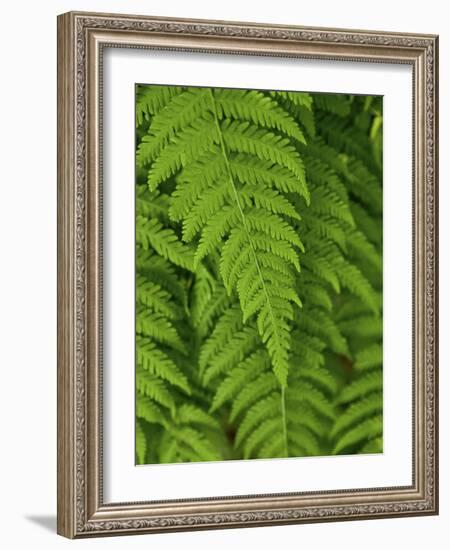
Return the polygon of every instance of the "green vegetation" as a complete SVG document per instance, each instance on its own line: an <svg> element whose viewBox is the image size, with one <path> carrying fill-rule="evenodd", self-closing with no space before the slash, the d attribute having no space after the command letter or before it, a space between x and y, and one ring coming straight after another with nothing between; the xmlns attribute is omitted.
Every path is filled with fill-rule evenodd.
<svg viewBox="0 0 450 550"><path fill-rule="evenodd" d="M382 452L382 102L380 97L142 85L136 91L137 162L136 203L136 455L139 464Z"/></svg>

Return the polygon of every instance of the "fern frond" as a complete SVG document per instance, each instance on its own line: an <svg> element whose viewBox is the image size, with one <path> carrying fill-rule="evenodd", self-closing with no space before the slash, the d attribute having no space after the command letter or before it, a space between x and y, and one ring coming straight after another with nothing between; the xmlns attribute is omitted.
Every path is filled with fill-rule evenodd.
<svg viewBox="0 0 450 550"><path fill-rule="evenodd" d="M187 426L183 426L176 430L174 434L177 440L193 452L193 461L216 461L222 458L218 450L199 430Z"/></svg>
<svg viewBox="0 0 450 550"><path fill-rule="evenodd" d="M312 211L307 214L303 214L303 221L309 231L309 236L316 241L325 240L336 243L343 252L346 252L348 239L346 232L341 223L333 217L323 216L319 217L316 212Z"/></svg>
<svg viewBox="0 0 450 550"><path fill-rule="evenodd" d="M166 106L173 97L181 93L181 88L174 86L137 86L136 97L136 123L139 127L145 121L143 119L150 120L152 116L160 111L165 106Z"/></svg>
<svg viewBox="0 0 450 550"><path fill-rule="evenodd" d="M206 426L210 428L215 429L219 428L219 424L217 420L209 414L200 408L196 406L191 404L185 403L178 408L177 412L176 421L182 424L195 424L201 426Z"/></svg>
<svg viewBox="0 0 450 550"><path fill-rule="evenodd" d="M370 241L365 236L363 233L357 230L351 230L347 236L347 241L351 253L359 258L362 265L367 266L367 269L371 272L375 271L377 280L380 280L379 275L382 269L382 258L380 253Z"/></svg>
<svg viewBox="0 0 450 550"><path fill-rule="evenodd" d="M325 313L321 309L315 308L308 309L304 308L301 314L297 313L295 318L298 328L305 331L312 336L316 336L327 343L331 350L338 354L349 355L348 344L340 329L330 316Z"/></svg>
<svg viewBox="0 0 450 550"><path fill-rule="evenodd" d="M315 456L320 454L320 446L317 437L305 427L300 425L290 433L290 439L289 444L291 449L291 453L295 456Z"/></svg>
<svg viewBox="0 0 450 550"><path fill-rule="evenodd" d="M203 339L208 334L209 334L214 324L215 319L225 312L232 304L232 298L229 297L225 289L222 285L217 285L212 289L210 297L208 301L200 300L198 302L194 302L191 312L193 324L195 325L199 334Z"/></svg>
<svg viewBox="0 0 450 550"><path fill-rule="evenodd" d="M286 138L280 136L263 130L257 126L244 122L232 121L224 120L221 126L221 130L223 134L225 143L229 151L254 155L262 161L269 161L274 164L280 165L290 171L296 178L300 184L302 193L305 198L309 201L309 194L306 184L304 168L299 154Z"/></svg>
<svg viewBox="0 0 450 550"><path fill-rule="evenodd" d="M354 318L339 321L339 330L345 335L350 335L354 338L356 338L368 340L381 339L382 335L382 324L381 319L379 316L367 314L353 317Z"/></svg>
<svg viewBox="0 0 450 550"><path fill-rule="evenodd" d="M371 216L360 204L354 201L350 201L350 207L352 215L355 220L356 224L369 241L373 243L375 246L380 247L382 240L382 225L380 222L380 218Z"/></svg>
<svg viewBox="0 0 450 550"><path fill-rule="evenodd" d="M262 372L270 367L270 359L265 350L258 349L230 370L226 377L219 385L214 396L211 407L211 411L217 410L221 406L227 401L235 398L239 390L250 382Z"/></svg>
<svg viewBox="0 0 450 550"><path fill-rule="evenodd" d="M145 370L174 385L179 387L187 393L190 393L189 383L185 375L181 372L173 361L162 351L158 348L155 342L148 338L137 336L136 345L137 364L142 366Z"/></svg>
<svg viewBox="0 0 450 550"><path fill-rule="evenodd" d="M301 363L302 368L318 368L324 365L324 357L323 353L326 347L326 343L319 338L310 335L303 331L302 331L295 327L293 333L292 355L296 363Z"/></svg>
<svg viewBox="0 0 450 550"><path fill-rule="evenodd" d="M282 100L287 100L293 104L300 107L304 107L311 111L312 107L313 101L311 94L303 92L277 91L273 91L269 94L275 98L279 98Z"/></svg>
<svg viewBox="0 0 450 550"><path fill-rule="evenodd" d="M285 198L282 194L277 191L272 189L268 189L263 185L254 184L252 185L247 185L242 188L240 193L243 199L244 206L254 206L258 209L264 209L273 214L279 214L296 219L300 219L300 215L290 201Z"/></svg>
<svg viewBox="0 0 450 550"><path fill-rule="evenodd" d="M287 409L286 414L289 426L293 426L294 428L299 425L306 427L312 433L318 438L316 439L323 441L328 431L330 423L307 403L306 401L290 400L288 394L286 404ZM303 456L302 454L298 456Z"/></svg>
<svg viewBox="0 0 450 550"><path fill-rule="evenodd" d="M202 197L204 191L215 186L216 181L223 176L224 162L223 156L217 150L213 150L183 167L183 171L177 176L177 185L171 196L170 216L173 220L178 221L182 220L190 211L198 199Z"/></svg>
<svg viewBox="0 0 450 550"><path fill-rule="evenodd" d="M368 395L362 399L354 402L345 411L345 412L338 417L330 433L330 437L334 439L342 432L348 429L366 418L374 415L382 410L382 400L381 393L376 392Z"/></svg>
<svg viewBox="0 0 450 550"><path fill-rule="evenodd" d="M174 175L185 165L207 153L213 149L218 140L217 131L211 116L203 119L198 119L172 139L167 146L163 148L158 156L152 164L148 174L148 183L150 190L155 191L160 184Z"/></svg>
<svg viewBox="0 0 450 550"><path fill-rule="evenodd" d="M319 281L310 273L305 268L299 278L298 293L302 303L308 302L313 307L317 307L329 312L331 312L333 308L333 303L330 294L329 289L326 288L323 282Z"/></svg>
<svg viewBox="0 0 450 550"><path fill-rule="evenodd" d="M159 254L176 265L192 271L193 269L193 260L194 256L192 250L180 241L172 229L163 227L159 221L155 219L148 219L139 215L136 218L136 240L146 251L150 246Z"/></svg>
<svg viewBox="0 0 450 550"><path fill-rule="evenodd" d="M158 192L150 192L147 186L137 185L136 188L136 211L142 216L149 218L157 218L160 222L167 223L169 218L168 215L169 199L167 195L161 194Z"/></svg>
<svg viewBox="0 0 450 550"><path fill-rule="evenodd" d="M205 369L210 359L212 359L218 352L226 347L229 341L235 333L243 328L242 315L239 305L235 304L225 311L218 320L210 337L206 341L202 347L199 358L199 364L201 369Z"/></svg>
<svg viewBox="0 0 450 550"><path fill-rule="evenodd" d="M378 298L378 296L369 282L355 265L346 261L341 257L339 262L340 266L339 273L339 277L342 284L356 296L358 296L376 315L380 310L380 304Z"/></svg>
<svg viewBox="0 0 450 550"><path fill-rule="evenodd" d="M235 445L241 445L245 439L249 436L254 429L259 425L269 416L279 416L281 412L280 408L281 404L279 392L272 392L269 396L262 399L252 406L250 408L244 417L238 428L235 440Z"/></svg>
<svg viewBox="0 0 450 550"><path fill-rule="evenodd" d="M258 376L251 384L244 387L237 395L234 399L230 415L230 419L231 421L235 420L240 413L260 399L270 393L278 389L277 381L272 372L268 371Z"/></svg>
<svg viewBox="0 0 450 550"><path fill-rule="evenodd" d="M224 119L224 118L249 121L259 126L277 130L297 140L302 143L306 143L304 136L295 120L271 98L261 92L254 90L217 89L215 92L215 97L219 118Z"/></svg>
<svg viewBox="0 0 450 550"><path fill-rule="evenodd" d="M263 444L279 433L282 428L279 418L268 418L257 427L245 441L243 448L243 454L244 458L250 458L259 445ZM282 452L283 440L280 438L280 445L281 449L277 452ZM274 449L272 452L275 453Z"/></svg>
<svg viewBox="0 0 450 550"><path fill-rule="evenodd" d="M280 105L294 117L305 130L310 137L315 137L316 131L314 113L312 107L313 100L311 95L306 93L279 92L275 91L269 93Z"/></svg>
<svg viewBox="0 0 450 550"><path fill-rule="evenodd" d="M376 437L373 439L369 439L365 445L362 448L360 452L362 454L373 454L382 453L383 451L383 439L380 435L380 437Z"/></svg>
<svg viewBox="0 0 450 550"><path fill-rule="evenodd" d="M171 139L175 137L179 131L187 127L196 121L199 116L204 112L208 99L208 91L199 87L198 89L187 90L172 96L170 101L152 117L151 126L147 135L143 137L142 141L138 150L138 163L143 166L147 165L154 160Z"/></svg>
<svg viewBox="0 0 450 550"><path fill-rule="evenodd" d="M371 372L356 380L344 388L340 394L338 400L339 403L346 403L362 397L374 391L381 391L382 387L382 376L380 372L377 371Z"/></svg>
<svg viewBox="0 0 450 550"><path fill-rule="evenodd" d="M350 111L350 104L347 96L343 94L321 93L315 93L314 96L314 105L319 107L321 109L337 115L344 118L349 115Z"/></svg>
<svg viewBox="0 0 450 550"><path fill-rule="evenodd" d="M164 289L158 284L149 280L143 276L138 274L136 278L136 298L137 302L150 308L154 311L162 314L171 320L179 318L180 312L176 304L171 299L171 295L168 291Z"/></svg>
<svg viewBox="0 0 450 550"><path fill-rule="evenodd" d="M144 420L149 423L154 424L160 424L164 427L167 423L167 420L162 408L153 400L145 395L146 394L137 393L136 398L136 416L139 418ZM141 430L144 431L144 429L141 425Z"/></svg>
<svg viewBox="0 0 450 550"><path fill-rule="evenodd" d="M146 437L140 422L136 419L136 455L138 464L146 464L147 446L147 442Z"/></svg>
<svg viewBox="0 0 450 550"><path fill-rule="evenodd" d="M377 415L376 417L370 418L362 422L352 429L345 433L343 437L339 439L333 450L333 454L337 454L341 452L345 449L361 442L373 439L381 435L383 430L382 417Z"/></svg>
<svg viewBox="0 0 450 550"><path fill-rule="evenodd" d="M364 204L368 211L379 215L382 210L382 191L379 179L371 172L367 168L359 159L343 159L344 165L343 175L344 175L352 194L356 197Z"/></svg>
<svg viewBox="0 0 450 550"><path fill-rule="evenodd" d="M165 258L157 254L151 249L145 250L138 245L136 257L136 267L137 277L143 277L148 281L152 282L160 287L170 293L176 302L182 308L185 306L187 301L186 290L179 278L174 265Z"/></svg>
<svg viewBox="0 0 450 550"><path fill-rule="evenodd" d="M306 361L306 367L304 362L299 370L299 378L304 380L312 384L323 392L333 396L336 393L338 388L336 379L333 376L328 370L316 365L310 367ZM324 356L320 356L322 360Z"/></svg>
<svg viewBox="0 0 450 550"><path fill-rule="evenodd" d="M169 409L172 414L175 415L176 406L174 398L164 381L141 368L137 366L136 386L137 392L144 396L150 397L152 400Z"/></svg>
<svg viewBox="0 0 450 550"><path fill-rule="evenodd" d="M371 177L376 174L378 168L373 155L372 151L369 151L366 145L367 141L367 136L365 132L356 127L356 125L349 125L348 118L336 116L328 113L318 117L318 122L322 135L326 137L327 142L337 151L355 159L363 164L372 173Z"/></svg>
<svg viewBox="0 0 450 550"><path fill-rule="evenodd" d="M383 352L381 344L376 343L358 352L355 357L355 369L360 370L367 370L371 368L380 366L383 361Z"/></svg>
<svg viewBox="0 0 450 550"><path fill-rule="evenodd" d="M166 317L139 305L136 312L136 333L140 335L148 337L161 343L169 345L183 353L185 352L185 347L176 329Z"/></svg>
<svg viewBox="0 0 450 550"><path fill-rule="evenodd" d="M290 389L288 398L293 402L299 402L301 403L306 402L316 413L321 415L328 419L333 421L336 417L336 413L332 404L325 394L315 386L312 384L303 380L295 380L292 384Z"/></svg>
<svg viewBox="0 0 450 550"><path fill-rule="evenodd" d="M252 351L259 340L258 335L254 327L245 327L238 332L234 333L227 343L227 347L223 349L214 357L214 361L209 364L205 369L203 377L205 385L222 373L227 371L233 365L237 362L241 361L248 353Z"/></svg>
<svg viewBox="0 0 450 550"><path fill-rule="evenodd" d="M270 430L269 433L262 444L260 449L258 453L258 458L282 458L285 456L284 451L284 440L283 433L278 430L278 431L274 433Z"/></svg>
<svg viewBox="0 0 450 550"><path fill-rule="evenodd" d="M233 177L240 183L254 185L263 184L269 187L273 187L281 193L295 193L304 198L304 185L298 179L294 173L282 165L275 164L271 161L261 159L248 154L236 153L229 159L230 170Z"/></svg>
<svg viewBox="0 0 450 550"><path fill-rule="evenodd" d="M193 428L188 425L178 425L174 424L163 435L160 446L160 463L190 462L211 461L219 460L222 458L219 452L209 440L197 429Z"/></svg>

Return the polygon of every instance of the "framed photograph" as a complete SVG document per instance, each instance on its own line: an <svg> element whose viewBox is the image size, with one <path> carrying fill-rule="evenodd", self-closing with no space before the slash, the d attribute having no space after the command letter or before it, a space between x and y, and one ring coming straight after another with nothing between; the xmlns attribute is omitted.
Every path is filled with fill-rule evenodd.
<svg viewBox="0 0 450 550"><path fill-rule="evenodd" d="M437 186L438 40L437 36L71 12L58 17L58 533L71 538L94 536L437 514L438 509L437 326L438 199Z"/></svg>

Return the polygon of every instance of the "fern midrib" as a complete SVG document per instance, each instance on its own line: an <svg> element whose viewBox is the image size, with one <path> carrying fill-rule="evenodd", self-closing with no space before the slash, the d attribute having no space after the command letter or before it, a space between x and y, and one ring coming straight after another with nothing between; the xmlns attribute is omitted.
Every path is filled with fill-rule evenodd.
<svg viewBox="0 0 450 550"><path fill-rule="evenodd" d="M227 173L232 190L240 214L243 227L252 252L253 257L266 299L268 306L270 316L276 337L279 342L279 337L277 332L277 328L271 302L263 276L256 252L241 204L230 166L227 150L219 120L214 96L212 88L208 88L209 92L215 124L219 138L221 151L224 158ZM281 410L283 434L284 453L287 458L289 456L288 447L285 396L285 388L279 381L281 389Z"/></svg>

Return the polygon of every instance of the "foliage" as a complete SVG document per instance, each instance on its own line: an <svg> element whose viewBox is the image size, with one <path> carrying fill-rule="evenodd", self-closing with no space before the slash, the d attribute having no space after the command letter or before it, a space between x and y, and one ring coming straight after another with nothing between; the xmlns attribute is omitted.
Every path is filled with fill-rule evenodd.
<svg viewBox="0 0 450 550"><path fill-rule="evenodd" d="M138 463L155 463L376 452L382 451L382 346L381 305L382 288L381 183L382 121L381 98L332 94L140 85L136 94L136 454Z"/></svg>

